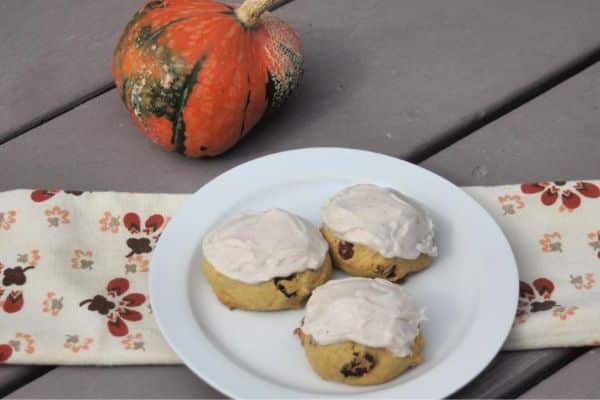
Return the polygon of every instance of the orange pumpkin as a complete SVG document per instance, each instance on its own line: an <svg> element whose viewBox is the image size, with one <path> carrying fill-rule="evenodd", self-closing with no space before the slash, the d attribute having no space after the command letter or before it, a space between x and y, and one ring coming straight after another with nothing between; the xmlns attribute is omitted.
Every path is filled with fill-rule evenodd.
<svg viewBox="0 0 600 400"><path fill-rule="evenodd" d="M298 36L290 26L267 11L275 0L246 0L240 7L211 0L152 0L143 6L125 28L113 56L113 73L116 85L129 113L142 132L155 142L168 149L191 157L214 156L228 150L250 131L265 114L281 105L296 87L302 74L303 59Z"/></svg>

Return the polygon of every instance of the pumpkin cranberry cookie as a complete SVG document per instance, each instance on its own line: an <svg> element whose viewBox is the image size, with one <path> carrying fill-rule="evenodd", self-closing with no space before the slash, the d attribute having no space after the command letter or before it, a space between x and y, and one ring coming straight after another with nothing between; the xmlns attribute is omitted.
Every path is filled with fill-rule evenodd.
<svg viewBox="0 0 600 400"><path fill-rule="evenodd" d="M243 215L208 233L204 239L202 245L204 255L203 262L204 273L218 299L228 307L249 310L278 310L302 307L314 288L326 282L331 275L332 267L327 244L317 229L304 219L282 210L274 209L263 212Z"/></svg>
<svg viewBox="0 0 600 400"><path fill-rule="evenodd" d="M329 245L334 265L352 275L367 277L380 277L395 282L402 280L407 274L421 270L429 266L437 254L437 248L434 243L433 223L423 208L415 202L392 189L368 184L361 184L346 188L332 197L323 209L323 221L322 232Z"/></svg>
<svg viewBox="0 0 600 400"><path fill-rule="evenodd" d="M416 303L406 292L404 288L383 279L354 278L331 281L316 289L307 304L302 326L296 330L311 366L319 376L326 380L337 381L352 385L372 385L386 382L398 376L410 367L421 364L424 342L419 325L424 318L422 311L418 309Z"/></svg>

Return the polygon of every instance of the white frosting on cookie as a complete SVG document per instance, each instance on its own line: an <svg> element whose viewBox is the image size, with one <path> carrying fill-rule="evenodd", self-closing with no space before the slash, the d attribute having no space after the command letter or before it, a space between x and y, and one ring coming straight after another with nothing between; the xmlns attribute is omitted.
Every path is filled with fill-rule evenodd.
<svg viewBox="0 0 600 400"><path fill-rule="evenodd" d="M399 357L411 356L411 348L419 332L419 323L425 319L424 314L417 306L414 300L403 287L383 279L357 278L347 278L330 281L314 290L306 306L306 314L301 328L304 333L310 335L320 346L347 341L351 341L368 346L387 349Z"/></svg>
<svg viewBox="0 0 600 400"><path fill-rule="evenodd" d="M309 269L315 270L321 267L329 247L317 228L302 218L280 209L273 209L263 212L245 214L208 233L202 243L204 256L218 272L230 278L250 284L264 282L276 277L285 277Z"/></svg>
<svg viewBox="0 0 600 400"><path fill-rule="evenodd" d="M422 253L432 256L437 256L437 248L434 243L434 227L430 218L422 207L413 200L390 188L385 188L369 184L359 184L345 189L339 192L330 199L323 209L323 222L337 237L346 241L364 245L376 251L385 257L390 258L416 259Z"/></svg>

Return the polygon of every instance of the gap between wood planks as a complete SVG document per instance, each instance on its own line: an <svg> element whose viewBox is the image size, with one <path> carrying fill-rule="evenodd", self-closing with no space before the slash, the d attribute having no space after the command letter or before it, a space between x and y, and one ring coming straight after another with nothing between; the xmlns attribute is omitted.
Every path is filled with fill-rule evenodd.
<svg viewBox="0 0 600 400"><path fill-rule="evenodd" d="M475 114L456 125L439 138L426 142L407 156L406 160L417 164L422 162L464 138L475 131L480 129L537 97L600 61L600 46L597 47L570 62L547 75L525 86L513 94L501 99L486 110Z"/></svg>
<svg viewBox="0 0 600 400"><path fill-rule="evenodd" d="M3 398L19 388L35 380L44 375L56 367L49 366L39 367L31 367L30 371L29 371L21 376L19 378L9 382L5 385L0 386L0 398Z"/></svg>

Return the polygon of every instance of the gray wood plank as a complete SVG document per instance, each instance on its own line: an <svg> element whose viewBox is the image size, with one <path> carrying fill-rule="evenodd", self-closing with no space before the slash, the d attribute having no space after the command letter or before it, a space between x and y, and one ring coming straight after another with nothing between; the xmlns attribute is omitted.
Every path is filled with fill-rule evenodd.
<svg viewBox="0 0 600 400"><path fill-rule="evenodd" d="M600 398L600 386L598 380L598 372L600 368L600 350L594 349L569 364L555 374L540 383L522 395L520 398Z"/></svg>
<svg viewBox="0 0 600 400"><path fill-rule="evenodd" d="M306 78L297 98L287 109L286 131L274 140L296 148L311 143L316 135L320 144L378 150L384 145L397 155L412 159L450 132L457 132L475 120L484 118L507 100L542 81L547 76L583 53L600 46L598 17L600 1L510 1L506 2L461 0L442 5L437 0L414 1L376 0L303 0L290 3L278 13L298 29L304 44L306 56Z"/></svg>
<svg viewBox="0 0 600 400"><path fill-rule="evenodd" d="M535 384L545 376L552 374L558 368L583 353L585 349L548 349L542 350L501 352L479 376L461 390L451 397L456 398L514 398Z"/></svg>
<svg viewBox="0 0 600 400"><path fill-rule="evenodd" d="M33 0L27 1L9 0L0 2L0 59L2 63L0 70L0 141L11 133L43 117L49 113L107 85L111 81L110 60L117 39L128 20L142 3L142 0L77 0Z"/></svg>
<svg viewBox="0 0 600 400"><path fill-rule="evenodd" d="M115 368L111 367L64 367L53 370L37 380L10 394L7 398L17 399L22 398L207 398L214 399L224 397L196 377L192 372L183 367L170 366L154 367L148 366L142 367L132 366Z"/></svg>
<svg viewBox="0 0 600 400"><path fill-rule="evenodd" d="M600 171L599 143L600 121L600 62L522 107L499 119L424 162L424 166L437 172L460 185L485 185L529 181L574 179L579 178L598 178Z"/></svg>

